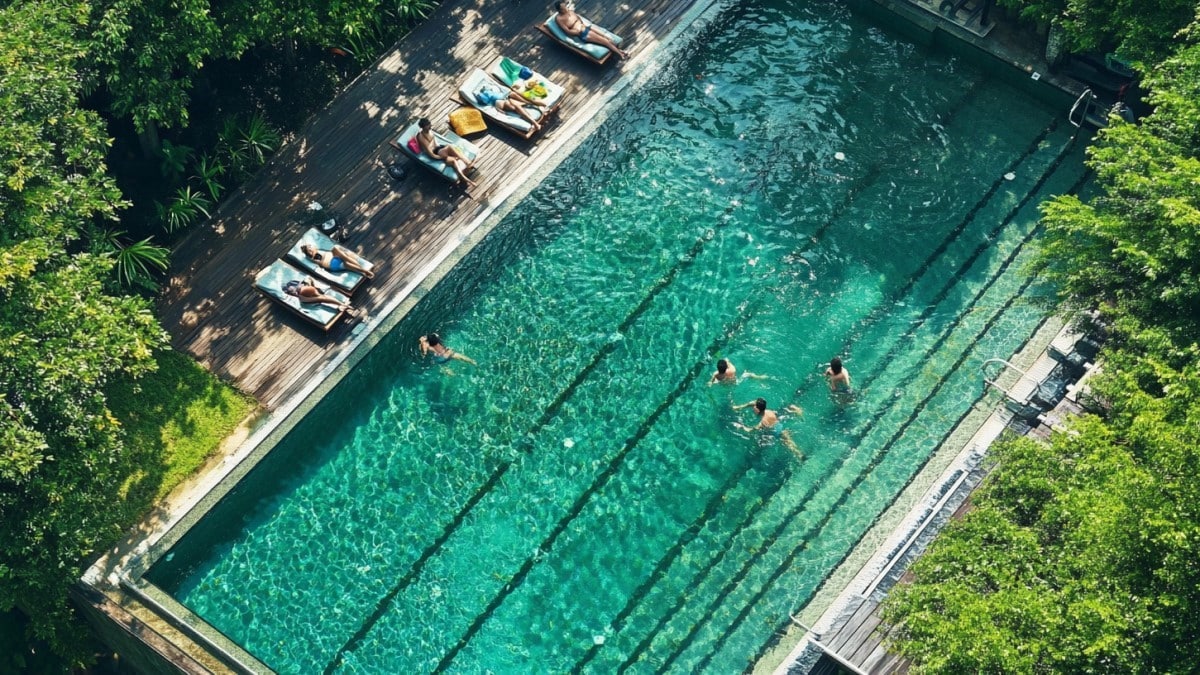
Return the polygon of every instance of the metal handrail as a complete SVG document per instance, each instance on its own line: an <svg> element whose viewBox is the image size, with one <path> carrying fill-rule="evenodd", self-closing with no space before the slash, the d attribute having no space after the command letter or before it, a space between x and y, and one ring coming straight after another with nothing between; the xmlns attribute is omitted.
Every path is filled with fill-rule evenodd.
<svg viewBox="0 0 1200 675"><path fill-rule="evenodd" d="M1092 105L1097 99L1091 88L1087 88L1077 99L1072 106L1069 112L1068 117L1069 122L1074 126L1078 128L1086 121ZM1083 103L1083 110L1078 122L1075 121L1075 113L1080 107Z"/></svg>
<svg viewBox="0 0 1200 675"><path fill-rule="evenodd" d="M980 367L981 371L984 371L984 379L985 385L993 387L1000 391L1008 398L1018 404L1024 406L1029 404L1037 390L1041 386L1041 382L1034 378L1029 376L1027 372L1017 367L1004 359L998 358L992 358L983 362ZM1002 386L996 381L988 378L985 370L988 365L993 363L999 363L1006 367L1016 371L1020 377L1033 383L1034 387L1026 400L1019 400L1012 396L1010 392Z"/></svg>

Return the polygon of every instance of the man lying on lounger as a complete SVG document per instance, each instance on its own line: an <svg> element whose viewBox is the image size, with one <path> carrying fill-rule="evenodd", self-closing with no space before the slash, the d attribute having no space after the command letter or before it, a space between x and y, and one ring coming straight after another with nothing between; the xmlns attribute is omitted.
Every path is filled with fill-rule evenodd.
<svg viewBox="0 0 1200 675"><path fill-rule="evenodd" d="M305 256L326 270L337 273L345 271L350 271L359 273L370 279L374 277L374 273L363 265L367 262L352 251L340 245L336 245L330 250L322 250L313 244L304 244L301 249Z"/></svg>
<svg viewBox="0 0 1200 675"><path fill-rule="evenodd" d="M466 172L474 165L467 160L457 148L448 144L439 144L433 132L431 123L428 118L419 118L418 125L420 129L417 135L418 142L425 153L434 159L443 161L453 168L459 179L469 187L474 187L475 183L468 178Z"/></svg>
<svg viewBox="0 0 1200 675"><path fill-rule="evenodd" d="M296 297L302 304L317 303L329 305L343 311L352 316L356 316L356 310L350 305L337 298L324 294L311 277L307 277L303 280L291 279L281 289L284 293Z"/></svg>
<svg viewBox="0 0 1200 675"><path fill-rule="evenodd" d="M598 31L591 31L592 26L575 13L575 6L573 0L561 0L555 3L557 14L555 19L560 28L566 33L582 41L600 45L609 49L623 59L627 58L628 54L621 49L609 39Z"/></svg>

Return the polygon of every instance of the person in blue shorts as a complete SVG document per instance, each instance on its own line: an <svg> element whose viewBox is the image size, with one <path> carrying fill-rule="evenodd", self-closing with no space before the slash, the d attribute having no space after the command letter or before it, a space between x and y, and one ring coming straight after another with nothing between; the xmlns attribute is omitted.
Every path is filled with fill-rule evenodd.
<svg viewBox="0 0 1200 675"><path fill-rule="evenodd" d="M559 27L566 33L584 42L588 42L599 45L609 49L623 59L628 58L628 53L622 50L608 38L598 31L592 32L592 26L575 12L575 6L573 0L561 0L554 5L557 12L555 20Z"/></svg>
<svg viewBox="0 0 1200 675"><path fill-rule="evenodd" d="M340 245L334 245L331 250L322 250L313 244L305 244L300 248L305 256L323 268L336 273L346 271L358 272L369 279L374 277L374 272L364 267L366 261L354 252Z"/></svg>
<svg viewBox="0 0 1200 675"><path fill-rule="evenodd" d="M787 448L803 460L804 455L792 438L789 430L784 428L781 417L776 411L768 409L766 400L760 397L753 401L732 406L735 411L753 406L754 413L760 419L753 428L739 422L734 423L735 427L747 432L766 431L780 438ZM803 414L803 410L798 406L793 404L787 407L786 412L798 415Z"/></svg>
<svg viewBox="0 0 1200 675"><path fill-rule="evenodd" d="M449 363L452 360L459 360L473 365L477 365L476 361L465 355L457 352L445 346L437 333L430 333L419 338L419 345L423 356L431 355L435 363L441 365Z"/></svg>

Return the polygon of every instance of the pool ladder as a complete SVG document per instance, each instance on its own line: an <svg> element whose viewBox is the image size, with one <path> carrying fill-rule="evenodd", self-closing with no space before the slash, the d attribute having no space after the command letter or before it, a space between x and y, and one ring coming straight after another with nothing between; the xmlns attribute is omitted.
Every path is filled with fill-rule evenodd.
<svg viewBox="0 0 1200 675"><path fill-rule="evenodd" d="M1096 104L1098 98L1093 92L1091 88L1087 88L1077 99L1069 111L1068 118L1071 124L1077 128L1081 127L1083 123L1090 121L1089 115ZM1075 119L1078 112L1078 121Z"/></svg>
<svg viewBox="0 0 1200 675"><path fill-rule="evenodd" d="M1046 375L1052 367L1052 359L1045 359L1051 363L1045 363L1040 358L1033 368L1037 373L1031 373L1021 369L1002 358L992 358L983 362L980 367L983 372L985 387L991 387L1001 392L1006 398L1006 406L1014 413L1023 417L1029 417L1041 412L1040 408L1033 401L1038 394ZM1018 375L1017 381L1007 388L998 382L1006 370L1015 371ZM997 363L1002 366L994 378L988 376L988 367ZM1034 376L1041 374L1041 379Z"/></svg>

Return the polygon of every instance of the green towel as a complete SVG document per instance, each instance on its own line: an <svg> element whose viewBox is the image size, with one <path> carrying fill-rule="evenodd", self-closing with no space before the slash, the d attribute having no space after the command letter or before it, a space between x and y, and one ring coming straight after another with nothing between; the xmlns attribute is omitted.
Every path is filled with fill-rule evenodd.
<svg viewBox="0 0 1200 675"><path fill-rule="evenodd" d="M500 70L503 71L505 83L511 86L517 82L522 66L507 57L503 57L500 62Z"/></svg>

